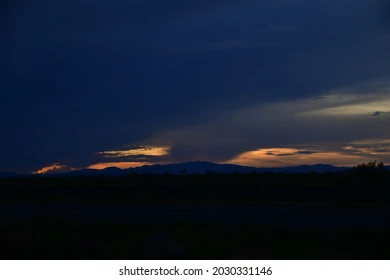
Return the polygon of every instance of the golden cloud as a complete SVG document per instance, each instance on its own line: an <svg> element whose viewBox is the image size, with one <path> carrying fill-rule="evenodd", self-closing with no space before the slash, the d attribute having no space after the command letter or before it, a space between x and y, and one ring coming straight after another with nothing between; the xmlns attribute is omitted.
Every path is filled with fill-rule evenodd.
<svg viewBox="0 0 390 280"><path fill-rule="evenodd" d="M69 172L75 169L66 165L58 164L60 163L56 163L49 166L44 167L35 172L32 173L35 174L41 174L58 173Z"/></svg>
<svg viewBox="0 0 390 280"><path fill-rule="evenodd" d="M110 158L128 157L133 156L163 156L168 155L171 148L172 147L166 146L147 146L143 147L138 147L130 149L124 150L120 150L106 151L96 153L103 156L103 157Z"/></svg>
<svg viewBox="0 0 390 280"><path fill-rule="evenodd" d="M136 167L140 167L146 165L150 165L149 163L145 162L102 162L104 163L99 163L88 166L87 168L92 169L97 169L99 170L104 169L110 167L116 167L122 169L132 168Z"/></svg>
<svg viewBox="0 0 390 280"><path fill-rule="evenodd" d="M248 166L261 167L280 167L302 165L306 164L308 165L312 165L320 163L325 164L331 164L337 166L353 166L359 163L374 159L367 155L351 155L338 152L326 152L320 151L313 153L300 153L301 150L290 148L272 148L268 149L261 149L245 152L240 154L234 158L223 163L235 164Z"/></svg>

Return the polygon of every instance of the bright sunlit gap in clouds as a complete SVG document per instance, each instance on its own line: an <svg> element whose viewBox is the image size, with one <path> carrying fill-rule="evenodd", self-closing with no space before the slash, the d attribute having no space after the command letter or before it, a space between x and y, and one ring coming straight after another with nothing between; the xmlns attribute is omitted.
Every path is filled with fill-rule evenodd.
<svg viewBox="0 0 390 280"><path fill-rule="evenodd" d="M382 90L382 94L357 94L331 95L326 98L317 101L316 103L322 107L310 110L309 107L307 111L299 113L299 115L327 115L331 116L354 115L377 115L384 114L382 115L390 114L390 93L386 90Z"/></svg>

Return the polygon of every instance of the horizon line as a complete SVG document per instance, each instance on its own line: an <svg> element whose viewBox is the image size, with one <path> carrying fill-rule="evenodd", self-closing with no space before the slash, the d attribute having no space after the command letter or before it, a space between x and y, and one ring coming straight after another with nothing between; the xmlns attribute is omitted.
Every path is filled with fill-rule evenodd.
<svg viewBox="0 0 390 280"><path fill-rule="evenodd" d="M125 168L121 168L114 165L103 168L72 168L71 170L62 172L49 172L53 170L48 170L48 172L44 172L40 173L36 172L18 172L13 170L11 171L0 171L0 173L5 173L28 174L34 175L45 174L63 174L80 171L85 170L105 170L110 168L114 168L122 170L129 170L134 169L151 166L165 166L178 164L193 163L201 162L202 163L209 163L219 165L225 165L245 167L259 169L272 169L287 168L291 168L303 166L315 166L319 165L330 166L341 168L352 168L359 164L355 164L350 166L345 166L329 164L318 163L314 164L288 165L284 166L262 166L262 167L246 165L228 163L197 160L193 161L174 162L170 163L163 163L145 164L141 166L137 166ZM383 166L388 166L387 164ZM58 165L61 166L63 165Z"/></svg>

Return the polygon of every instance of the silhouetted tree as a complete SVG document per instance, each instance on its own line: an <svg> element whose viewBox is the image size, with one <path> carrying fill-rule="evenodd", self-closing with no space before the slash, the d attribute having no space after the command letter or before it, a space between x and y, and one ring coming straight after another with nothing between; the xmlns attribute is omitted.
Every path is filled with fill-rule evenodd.
<svg viewBox="0 0 390 280"><path fill-rule="evenodd" d="M384 163L382 162L378 162L375 160L376 161L371 161L366 164L367 163L360 164L356 166L354 166L354 169L361 170L370 170L368 171L375 170L383 170L384 168Z"/></svg>

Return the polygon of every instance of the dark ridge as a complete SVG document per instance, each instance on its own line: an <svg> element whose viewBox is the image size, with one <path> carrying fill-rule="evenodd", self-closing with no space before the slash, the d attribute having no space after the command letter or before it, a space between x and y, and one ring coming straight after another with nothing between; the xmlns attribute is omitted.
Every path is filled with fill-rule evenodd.
<svg viewBox="0 0 390 280"><path fill-rule="evenodd" d="M15 177L38 177L42 176L49 177L67 177L90 176L97 176L101 175L108 176L121 176L133 173L146 174L144 173L161 174L167 173L174 174L204 174L208 172L223 173L243 173L245 174L253 172L262 173L268 172L281 173L306 173L315 172L319 173L332 172L344 172L350 170L350 168L344 167L338 167L331 165L324 164L308 165L304 165L288 167L260 168L228 164L220 164L204 161L197 161L193 162L187 162L162 165L158 164L126 169L122 169L115 167L109 167L101 170L91 169L83 169L76 171L62 173L44 174L19 174L15 172L6 172L0 173L0 178ZM386 166L385 169L390 170L390 166Z"/></svg>

